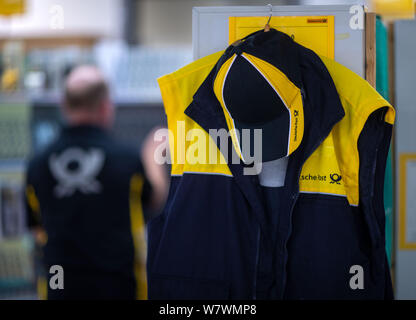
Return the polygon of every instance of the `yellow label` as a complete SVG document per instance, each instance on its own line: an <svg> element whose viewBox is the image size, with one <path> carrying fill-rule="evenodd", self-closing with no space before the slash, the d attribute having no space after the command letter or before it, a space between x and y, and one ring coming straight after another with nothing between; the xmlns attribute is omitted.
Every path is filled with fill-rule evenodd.
<svg viewBox="0 0 416 320"><path fill-rule="evenodd" d="M371 3L370 9L376 13L381 15L386 18L393 19L414 19L415 13L415 4L414 0L372 0Z"/></svg>
<svg viewBox="0 0 416 320"><path fill-rule="evenodd" d="M318 54L330 58L334 58L334 16L275 16L271 18L270 27L276 29L289 35L298 43L314 51ZM229 17L229 42L230 44L256 31L263 29L269 17Z"/></svg>
<svg viewBox="0 0 416 320"><path fill-rule="evenodd" d="M25 13L26 7L26 0L0 0L0 15L6 15L21 14Z"/></svg>

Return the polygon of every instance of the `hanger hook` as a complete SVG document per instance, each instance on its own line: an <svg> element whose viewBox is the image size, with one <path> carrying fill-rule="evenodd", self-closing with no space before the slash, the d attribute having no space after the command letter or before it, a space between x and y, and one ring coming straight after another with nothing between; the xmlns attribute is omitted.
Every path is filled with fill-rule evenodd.
<svg viewBox="0 0 416 320"><path fill-rule="evenodd" d="M272 12L273 6L270 4L266 5L270 8L270 14L267 22L265 26L264 31L267 32L270 30L270 26L269 24L271 20L272 16Z"/></svg>
<svg viewBox="0 0 416 320"><path fill-rule="evenodd" d="M272 12L273 8L272 4L268 4L267 6L268 6L270 10L270 14L267 22L267 26L270 22L272 17L273 11Z"/></svg>

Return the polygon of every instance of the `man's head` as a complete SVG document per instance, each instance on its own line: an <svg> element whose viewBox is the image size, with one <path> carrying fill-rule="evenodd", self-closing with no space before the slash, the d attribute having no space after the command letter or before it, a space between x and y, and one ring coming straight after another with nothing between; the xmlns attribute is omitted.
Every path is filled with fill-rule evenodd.
<svg viewBox="0 0 416 320"><path fill-rule="evenodd" d="M114 108L110 99L108 85L103 75L96 67L86 65L75 68L68 76L65 83L63 107L63 112L68 121L69 125L94 125L107 128L112 126L114 115Z"/></svg>

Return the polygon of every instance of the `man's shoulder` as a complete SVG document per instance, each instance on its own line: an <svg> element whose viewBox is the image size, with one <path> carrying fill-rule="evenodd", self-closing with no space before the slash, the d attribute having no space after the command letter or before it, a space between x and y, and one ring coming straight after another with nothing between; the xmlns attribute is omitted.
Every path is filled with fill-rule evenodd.
<svg viewBox="0 0 416 320"><path fill-rule="evenodd" d="M136 149L136 147L126 143L126 142L117 138L113 137L110 138L105 145L108 153L110 153L115 156L120 157L122 157L127 160L136 160L140 159L139 145L138 144Z"/></svg>
<svg viewBox="0 0 416 320"><path fill-rule="evenodd" d="M47 145L41 148L31 155L28 161L28 167L29 169L39 167L46 163L51 154L53 154L58 147L59 147L60 143L59 139L58 138L53 141Z"/></svg>
<svg viewBox="0 0 416 320"><path fill-rule="evenodd" d="M109 166L107 167L122 172L130 172L141 171L142 165L140 150L140 145L135 146L127 143L121 139L111 136L105 141L101 141L101 143L96 145L92 145L88 147L89 151L96 148L102 150L106 162Z"/></svg>

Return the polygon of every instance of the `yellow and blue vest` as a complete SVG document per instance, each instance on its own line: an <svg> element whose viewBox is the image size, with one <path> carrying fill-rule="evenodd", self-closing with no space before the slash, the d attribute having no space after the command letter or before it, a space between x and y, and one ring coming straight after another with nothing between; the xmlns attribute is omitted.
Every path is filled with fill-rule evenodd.
<svg viewBox="0 0 416 320"><path fill-rule="evenodd" d="M385 165L395 114L393 107L374 90L365 80L331 59L319 57L311 51L293 42L293 47L298 56L299 79L304 91L304 133L301 145L289 158L284 187L276 191L276 204L273 209L266 205L264 188L259 184L258 177L243 175L243 164L227 164L219 151L217 164L207 164L188 160L187 153L196 139L207 139L206 150L198 150L200 159L207 159L210 148L216 148L217 144L208 133L209 129L227 128L227 122L212 87L216 64L225 52L212 54L159 79L159 83L171 132L170 145L172 164L172 180L168 201L164 212L150 223L148 262L149 299L383 299L392 297L391 282L384 247L384 225L383 186ZM364 270L364 289L350 288L351 268L357 264ZM192 129L202 129L206 137L193 137ZM236 152L231 142L229 153Z"/></svg>

